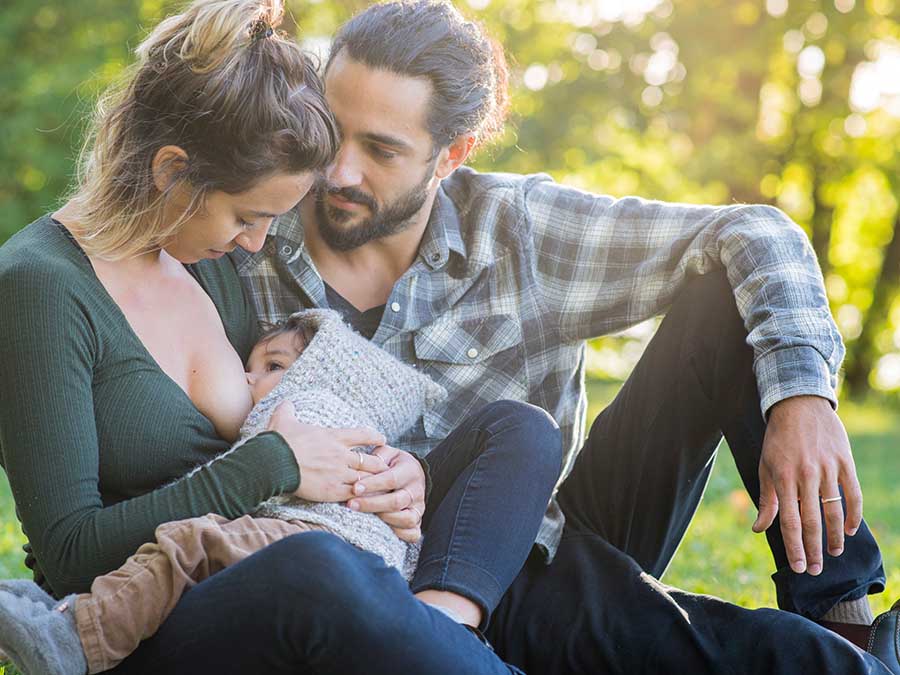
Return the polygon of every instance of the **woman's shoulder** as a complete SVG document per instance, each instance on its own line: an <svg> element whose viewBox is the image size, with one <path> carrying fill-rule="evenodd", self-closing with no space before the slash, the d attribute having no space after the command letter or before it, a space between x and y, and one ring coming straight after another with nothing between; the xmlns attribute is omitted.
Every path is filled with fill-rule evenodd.
<svg viewBox="0 0 900 675"><path fill-rule="evenodd" d="M5 298L11 293L17 296L24 294L50 299L55 295L54 291L69 296L82 292L90 278L90 265L81 252L66 236L49 215L44 215L13 235L0 248L0 287Z"/></svg>
<svg viewBox="0 0 900 675"><path fill-rule="evenodd" d="M51 268L56 274L62 269L70 268L77 269L78 265L72 265L83 255L72 242L68 240L63 232L50 215L46 214L37 219L14 234L0 247L0 274L15 273L24 273L33 268Z"/></svg>

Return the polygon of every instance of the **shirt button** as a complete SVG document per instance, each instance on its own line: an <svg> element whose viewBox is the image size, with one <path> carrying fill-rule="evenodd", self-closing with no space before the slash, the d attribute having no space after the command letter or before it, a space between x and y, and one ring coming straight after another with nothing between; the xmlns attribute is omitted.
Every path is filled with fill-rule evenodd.
<svg viewBox="0 0 900 675"><path fill-rule="evenodd" d="M473 348L470 348L467 352L468 357L473 359L477 357L479 353L477 349Z"/></svg>
<svg viewBox="0 0 900 675"><path fill-rule="evenodd" d="M431 257L431 261L435 263L439 262L441 258L441 257L440 253L433 253Z"/></svg>
<svg viewBox="0 0 900 675"><path fill-rule="evenodd" d="M282 247L281 251L282 255L287 256L288 256L292 253L293 249L289 246L286 245Z"/></svg>
<svg viewBox="0 0 900 675"><path fill-rule="evenodd" d="M399 312L401 308L400 304L398 302L394 302L391 304L391 308L394 313Z"/></svg>

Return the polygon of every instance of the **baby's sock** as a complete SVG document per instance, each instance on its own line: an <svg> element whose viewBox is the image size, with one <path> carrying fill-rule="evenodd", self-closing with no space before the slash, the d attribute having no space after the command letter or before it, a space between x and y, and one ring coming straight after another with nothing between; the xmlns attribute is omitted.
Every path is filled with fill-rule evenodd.
<svg viewBox="0 0 900 675"><path fill-rule="evenodd" d="M44 605L49 609L56 605L57 601L32 581L23 579L13 579L9 580L0 580L0 591L4 591L9 593L18 597L24 597L36 602Z"/></svg>
<svg viewBox="0 0 900 675"><path fill-rule="evenodd" d="M5 591L19 597L26 597L34 601L45 605L48 609L53 607L57 601L32 581L23 579L12 579L10 580L0 580L0 591ZM9 657L0 649L0 663L9 662Z"/></svg>
<svg viewBox="0 0 900 675"><path fill-rule="evenodd" d="M49 608L42 602L36 602L27 597L15 595L7 591L0 591L0 647L19 669L29 674L50 673L61 675L84 675L87 671L87 664L77 631L73 612L75 595L68 596L55 606Z"/></svg>

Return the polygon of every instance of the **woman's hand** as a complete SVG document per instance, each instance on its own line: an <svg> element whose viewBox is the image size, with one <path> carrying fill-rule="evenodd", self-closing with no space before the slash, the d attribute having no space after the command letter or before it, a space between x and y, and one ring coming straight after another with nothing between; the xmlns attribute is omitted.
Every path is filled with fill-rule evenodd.
<svg viewBox="0 0 900 675"><path fill-rule="evenodd" d="M372 456L382 458L389 468L375 475L365 476L352 487L355 497L347 503L350 508L364 512L374 513L390 526L399 538L410 543L418 541L422 535L421 528L425 505L425 474L419 462L412 454L383 444L372 452Z"/></svg>
<svg viewBox="0 0 900 675"><path fill-rule="evenodd" d="M358 446L382 445L385 441L384 436L375 430L366 428L346 429L335 429L303 424L297 420L294 406L290 401L282 402L275 410L267 428L282 435L293 452L300 471L300 485L293 495L310 501L323 502L343 502L353 497L352 487L363 478L390 470L382 457L351 450Z"/></svg>

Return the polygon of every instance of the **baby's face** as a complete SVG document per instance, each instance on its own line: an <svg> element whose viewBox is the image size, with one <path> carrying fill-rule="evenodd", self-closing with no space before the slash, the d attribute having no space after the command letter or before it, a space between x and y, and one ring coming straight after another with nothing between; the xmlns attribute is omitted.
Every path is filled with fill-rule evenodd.
<svg viewBox="0 0 900 675"><path fill-rule="evenodd" d="M303 346L299 337L293 333L285 333L276 336L266 341L258 343L253 349L249 358L246 376L254 404L258 403L264 397L279 383L285 371L297 358L300 354Z"/></svg>

